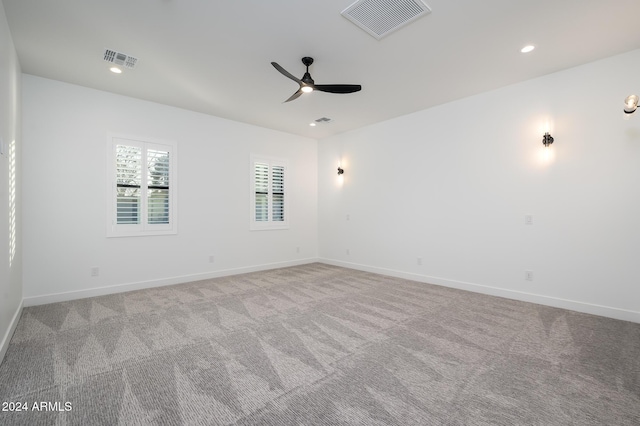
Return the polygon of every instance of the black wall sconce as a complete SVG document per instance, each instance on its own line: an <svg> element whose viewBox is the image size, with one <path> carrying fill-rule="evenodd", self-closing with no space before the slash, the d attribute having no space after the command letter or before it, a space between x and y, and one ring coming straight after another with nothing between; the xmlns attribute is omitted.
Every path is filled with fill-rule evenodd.
<svg viewBox="0 0 640 426"><path fill-rule="evenodd" d="M624 110L625 114L631 114L635 112L638 106L639 99L637 95L629 95L625 100L625 106Z"/></svg>
<svg viewBox="0 0 640 426"><path fill-rule="evenodd" d="M543 143L546 148L554 142L554 138L548 133L550 132L545 132L542 142Z"/></svg>
<svg viewBox="0 0 640 426"><path fill-rule="evenodd" d="M337 170L337 174L340 175L341 175L345 172L344 171L341 167L338 166Z"/></svg>

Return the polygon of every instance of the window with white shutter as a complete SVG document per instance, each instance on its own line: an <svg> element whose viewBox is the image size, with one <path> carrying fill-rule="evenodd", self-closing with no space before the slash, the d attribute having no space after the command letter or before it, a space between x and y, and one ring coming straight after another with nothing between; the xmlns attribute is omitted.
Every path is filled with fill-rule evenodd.
<svg viewBox="0 0 640 426"><path fill-rule="evenodd" d="M250 229L254 230L271 229L279 229L288 228L288 210L287 181L288 175L286 162L282 160L263 158L252 156L251 161L251 223Z"/></svg>
<svg viewBox="0 0 640 426"><path fill-rule="evenodd" d="M129 137L109 136L108 141L107 170L110 176L108 194L107 235L112 237L121 236L131 236L175 234L177 230L176 205L176 159L177 151L175 142L149 140Z"/></svg>

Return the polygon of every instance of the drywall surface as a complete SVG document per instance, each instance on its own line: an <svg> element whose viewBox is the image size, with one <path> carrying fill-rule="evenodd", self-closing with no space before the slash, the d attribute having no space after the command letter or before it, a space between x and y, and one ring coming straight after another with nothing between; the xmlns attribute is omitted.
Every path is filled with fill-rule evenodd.
<svg viewBox="0 0 640 426"><path fill-rule="evenodd" d="M21 250L22 246L21 227L21 174L20 160L21 156L20 123L20 68L2 4L0 2L0 362L3 357L18 320L22 305L22 261Z"/></svg>
<svg viewBox="0 0 640 426"><path fill-rule="evenodd" d="M640 275L637 268L640 251L640 111L624 121L623 101L628 94L640 94L636 70L640 68L640 51L635 51L472 97L319 141L319 257L327 262L461 288L621 318L640 322ZM546 151L541 141L547 129L556 140ZM339 163L345 171L341 177L335 172Z"/></svg>
<svg viewBox="0 0 640 426"><path fill-rule="evenodd" d="M184 110L28 75L24 75L24 278L25 304L35 304L137 288L181 282L214 276L300 263L317 259L317 141ZM178 142L178 231L177 235L106 238L107 169L106 162L107 137L111 133ZM289 165L290 228L285 230L250 231L250 154L286 159ZM98 268L98 276L91 276L92 268Z"/></svg>

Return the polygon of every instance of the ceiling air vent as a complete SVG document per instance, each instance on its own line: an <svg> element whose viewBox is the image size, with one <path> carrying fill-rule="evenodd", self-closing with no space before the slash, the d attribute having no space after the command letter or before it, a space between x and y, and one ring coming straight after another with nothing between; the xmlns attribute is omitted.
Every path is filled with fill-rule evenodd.
<svg viewBox="0 0 640 426"><path fill-rule="evenodd" d="M322 117L315 120L316 123L328 123L332 121L332 119L326 117Z"/></svg>
<svg viewBox="0 0 640 426"><path fill-rule="evenodd" d="M127 68L133 69L137 63L138 59L123 53L114 51L107 48L104 53L104 60L115 64L123 66Z"/></svg>
<svg viewBox="0 0 640 426"><path fill-rule="evenodd" d="M359 0L340 13L348 19L378 40L406 25L422 16L430 13L431 9L422 0Z"/></svg>

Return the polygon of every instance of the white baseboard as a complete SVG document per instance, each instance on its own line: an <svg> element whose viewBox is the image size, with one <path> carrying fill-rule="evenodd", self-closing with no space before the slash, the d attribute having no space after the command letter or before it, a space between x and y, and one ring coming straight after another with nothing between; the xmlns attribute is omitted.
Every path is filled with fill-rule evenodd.
<svg viewBox="0 0 640 426"><path fill-rule="evenodd" d="M318 262L318 258L308 258L298 260L256 265L230 269L213 271L204 273L194 274L160 279L113 285L81 290L36 296L25 297L23 300L25 307L33 306L99 296L144 289L184 283L220 277L287 267L300 265Z"/></svg>
<svg viewBox="0 0 640 426"><path fill-rule="evenodd" d="M640 312L599 305L583 302L511 290L472 283L464 282L401 271L323 258L319 258L318 261L327 264L400 278L447 287L516 300L554 307L631 322L640 323Z"/></svg>
<svg viewBox="0 0 640 426"><path fill-rule="evenodd" d="M17 322L22 306L26 307L124 292L214 278L300 265L316 262L390 276L447 287L559 308L632 322L640 323L640 312L535 294L494 287L473 283L465 282L360 264L324 258L307 258L298 260L257 265L161 279L122 284L82 290L29 297L24 298L19 310L16 314L12 327L3 341L1 351L3 356Z"/></svg>
<svg viewBox="0 0 640 426"><path fill-rule="evenodd" d="M19 305L3 338L0 344L0 364L4 359L6 353L11 339L13 335L18 324L19 319L20 319L23 308L23 301L21 301Z"/></svg>

